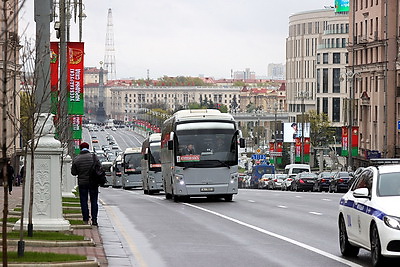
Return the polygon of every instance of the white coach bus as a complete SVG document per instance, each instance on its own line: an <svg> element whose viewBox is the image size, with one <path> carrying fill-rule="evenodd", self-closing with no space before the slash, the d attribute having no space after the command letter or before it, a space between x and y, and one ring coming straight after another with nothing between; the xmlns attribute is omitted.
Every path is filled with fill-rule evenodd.
<svg viewBox="0 0 400 267"><path fill-rule="evenodd" d="M141 168L142 170L141 162L142 156L141 151L141 147L136 147L134 148L127 148L124 152L122 156L122 164L123 168L122 177L122 185L123 189L127 189L137 187L142 187L142 183Z"/></svg>
<svg viewBox="0 0 400 267"><path fill-rule="evenodd" d="M163 190L163 182L161 170L160 152L161 142L161 133L152 133L149 137L145 139L142 145L142 171L143 189L145 194L150 194L157 193Z"/></svg>
<svg viewBox="0 0 400 267"><path fill-rule="evenodd" d="M238 147L244 147L244 139L240 138L240 133L232 115L212 109L202 110L182 110L175 113L172 117L165 121L162 128L161 149L162 174L164 181L164 189L167 199L174 199L175 202L188 197L205 196L214 198L217 197L222 197L227 201L231 201L234 194L238 194Z"/></svg>

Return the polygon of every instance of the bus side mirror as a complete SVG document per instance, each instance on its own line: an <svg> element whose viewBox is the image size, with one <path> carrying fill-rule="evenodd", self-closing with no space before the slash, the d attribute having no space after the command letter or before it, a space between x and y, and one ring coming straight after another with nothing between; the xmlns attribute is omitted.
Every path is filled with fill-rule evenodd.
<svg viewBox="0 0 400 267"><path fill-rule="evenodd" d="M173 150L173 141L171 140L169 140L167 144L168 146L168 150Z"/></svg>
<svg viewBox="0 0 400 267"><path fill-rule="evenodd" d="M149 160L149 158L148 154L144 154L144 160Z"/></svg>
<svg viewBox="0 0 400 267"><path fill-rule="evenodd" d="M239 147L241 148L245 148L245 140L242 138L240 138L239 141Z"/></svg>

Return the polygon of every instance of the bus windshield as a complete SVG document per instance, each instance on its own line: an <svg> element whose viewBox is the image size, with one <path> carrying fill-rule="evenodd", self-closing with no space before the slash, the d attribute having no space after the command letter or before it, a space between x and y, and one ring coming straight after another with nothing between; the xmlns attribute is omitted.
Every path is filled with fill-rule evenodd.
<svg viewBox="0 0 400 267"><path fill-rule="evenodd" d="M150 170L159 171L161 171L161 165L160 154L160 150L161 142L157 142L155 143L151 143L150 145L149 162L150 166Z"/></svg>
<svg viewBox="0 0 400 267"><path fill-rule="evenodd" d="M141 154L137 153L133 154L125 154L124 157L124 172L127 173L140 173L142 168L141 165L141 158L142 158Z"/></svg>
<svg viewBox="0 0 400 267"><path fill-rule="evenodd" d="M236 132L232 126L231 130L227 127L216 129L208 129L206 127L198 129L185 129L176 132L177 139L176 152L176 166L189 167L205 168L214 167L229 167L237 164L237 153L238 155L237 146L237 137ZM220 123L224 125L229 123Z"/></svg>

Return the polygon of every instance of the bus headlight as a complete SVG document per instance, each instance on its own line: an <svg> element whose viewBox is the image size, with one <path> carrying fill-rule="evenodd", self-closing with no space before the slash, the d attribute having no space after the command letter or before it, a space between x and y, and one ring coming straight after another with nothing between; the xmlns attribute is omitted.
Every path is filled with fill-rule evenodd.
<svg viewBox="0 0 400 267"><path fill-rule="evenodd" d="M183 176L179 175L176 175L175 178L177 181L177 183L178 181L180 185L184 185L184 183Z"/></svg>
<svg viewBox="0 0 400 267"><path fill-rule="evenodd" d="M238 175L236 172L235 174L231 174L231 178L230 183L232 184L238 181Z"/></svg>

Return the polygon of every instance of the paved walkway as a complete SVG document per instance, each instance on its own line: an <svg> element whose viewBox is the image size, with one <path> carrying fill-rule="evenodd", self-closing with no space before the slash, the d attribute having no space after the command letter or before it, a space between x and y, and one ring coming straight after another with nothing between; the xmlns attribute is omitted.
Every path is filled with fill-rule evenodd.
<svg viewBox="0 0 400 267"><path fill-rule="evenodd" d="M99 214L99 227L93 227L85 229L74 229L73 233L78 235L82 235L88 238L90 238L95 242L96 246L74 247L35 247L25 246L25 251L51 252L58 253L75 254L84 255L88 257L88 259L96 259L100 267L104 267L109 266L103 244L102 236L100 234L99 228L105 227L107 228L106 222L104 219L100 219L101 214ZM22 201L22 186L17 187L13 187L12 195L9 195L9 210L13 210L15 207L19 206L20 208ZM0 201L1 219L3 215L4 201L4 191L3 186L0 186ZM17 247L8 246L8 251L17 251ZM105 211L100 204L99 211L103 213ZM116 265L109 265L112 266L118 266Z"/></svg>

